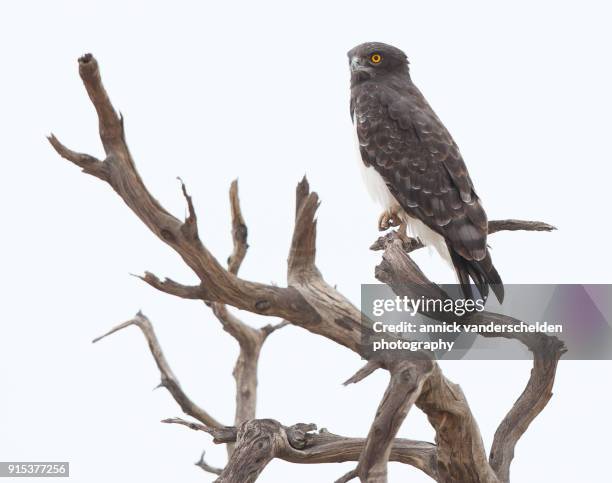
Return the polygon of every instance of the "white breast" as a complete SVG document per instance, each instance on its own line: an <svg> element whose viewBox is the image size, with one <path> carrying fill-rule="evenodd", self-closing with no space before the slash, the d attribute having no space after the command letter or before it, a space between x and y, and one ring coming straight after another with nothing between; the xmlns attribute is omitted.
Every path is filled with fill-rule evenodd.
<svg viewBox="0 0 612 483"><path fill-rule="evenodd" d="M357 152L357 158L363 180L370 197L384 209L391 209L399 205L389 190L381 175L371 166L366 166L361 157L359 142L356 129L354 131L355 144Z"/></svg>
<svg viewBox="0 0 612 483"><path fill-rule="evenodd" d="M357 158L365 185L368 192L372 199L380 205L384 210L388 210L398 208L399 204L390 191L381 175L371 166L366 166L362 159L359 147L359 142L356 129L354 131L357 154ZM407 231L410 236L420 239L424 245L435 249L447 262L452 264L446 243L443 237L431 229L419 220L411 217L400 208L400 217L407 227Z"/></svg>

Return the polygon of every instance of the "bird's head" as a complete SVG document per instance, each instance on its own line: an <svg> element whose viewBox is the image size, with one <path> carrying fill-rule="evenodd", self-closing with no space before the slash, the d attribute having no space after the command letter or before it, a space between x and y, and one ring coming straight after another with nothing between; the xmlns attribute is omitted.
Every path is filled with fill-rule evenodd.
<svg viewBox="0 0 612 483"><path fill-rule="evenodd" d="M407 57L404 52L393 46L379 42L367 42L356 46L348 52L349 64L352 83L356 83L365 80L392 74L408 74L408 62Z"/></svg>

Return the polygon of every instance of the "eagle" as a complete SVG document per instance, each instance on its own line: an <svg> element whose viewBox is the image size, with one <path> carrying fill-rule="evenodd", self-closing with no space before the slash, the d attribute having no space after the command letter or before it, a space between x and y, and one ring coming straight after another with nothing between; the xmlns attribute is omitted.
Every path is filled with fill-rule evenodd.
<svg viewBox="0 0 612 483"><path fill-rule="evenodd" d="M379 230L399 225L400 233L405 236L407 231L427 246L431 246L453 266L465 297L474 299L470 279L474 282L482 298L487 299L491 287L499 302L503 303L504 291L502 280L493 264L487 244L488 224L486 214L457 145L445 127L411 79L408 59L403 51L393 46L378 42L369 42L358 45L348 52L351 80L350 111L356 134L363 177L370 195L383 206L384 211L379 220Z"/></svg>

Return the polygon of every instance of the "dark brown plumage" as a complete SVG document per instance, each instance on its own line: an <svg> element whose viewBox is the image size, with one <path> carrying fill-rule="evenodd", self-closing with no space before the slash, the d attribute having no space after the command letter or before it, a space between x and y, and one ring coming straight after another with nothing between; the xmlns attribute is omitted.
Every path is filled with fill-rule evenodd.
<svg viewBox="0 0 612 483"><path fill-rule="evenodd" d="M487 216L477 195L457 145L418 89L411 81L407 58L402 51L392 46L380 43L366 43L356 47L348 53L351 67L351 115L355 124L360 146L361 157L366 166L371 166L379 173L394 198L409 217L419 220L444 238L465 295L471 297L470 278L474 281L483 297L487 296L490 285L501 303L504 294L502 282L493 264L487 246Z"/></svg>

